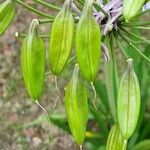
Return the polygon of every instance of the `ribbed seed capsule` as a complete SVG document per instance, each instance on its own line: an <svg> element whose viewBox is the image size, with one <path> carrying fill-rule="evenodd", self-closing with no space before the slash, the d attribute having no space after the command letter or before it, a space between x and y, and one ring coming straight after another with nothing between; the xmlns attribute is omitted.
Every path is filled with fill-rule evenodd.
<svg viewBox="0 0 150 150"><path fill-rule="evenodd" d="M81 78L80 79L79 70L79 66L77 65L76 64L73 75L71 80L67 86L65 96L65 100L67 116L69 124L71 131L72 134L74 138L78 145L82 145L84 141L85 137L87 123L88 117L88 106L87 95L87 91L85 86Z"/></svg>
<svg viewBox="0 0 150 150"><path fill-rule="evenodd" d="M44 78L45 74L45 47L43 42L39 36L37 30L39 23L37 19L34 19L31 23L29 31L26 37L23 42L21 53L21 62L22 72L26 87L30 96L35 100L39 100L43 87Z"/></svg>
<svg viewBox="0 0 150 150"><path fill-rule="evenodd" d="M114 125L110 131L107 141L106 150L126 150L127 142L127 140L123 138L123 137L120 130L118 125Z"/></svg>
<svg viewBox="0 0 150 150"><path fill-rule="evenodd" d="M123 15L125 19L127 22L135 16L137 15L140 10L140 8L141 10L143 5L145 1L146 0L123 0Z"/></svg>
<svg viewBox="0 0 150 150"><path fill-rule="evenodd" d="M127 62L128 64L126 72L124 73L120 82L119 88L118 91L117 108L117 112L120 129L124 138L129 139L132 135L134 132L135 128L136 128L139 116L140 108L140 89L138 79L134 71L133 63L133 59L128 59Z"/></svg>
<svg viewBox="0 0 150 150"><path fill-rule="evenodd" d="M100 50L101 38L100 29L98 24L93 16L92 9L93 4L94 0L86 0L85 3L85 4L81 18L77 26L76 37L76 52L77 58L82 76L87 80L93 82L97 74L100 60L101 48Z"/></svg>
<svg viewBox="0 0 150 150"><path fill-rule="evenodd" d="M66 0L64 3L62 10L59 13L56 17L53 24L52 28L50 44L49 56L50 66L52 73L56 75L59 75L62 71L65 66L71 51L73 44L74 34L75 30L75 26L73 17L71 13L71 4L72 0Z"/></svg>
<svg viewBox="0 0 150 150"><path fill-rule="evenodd" d="M11 0L6 0L1 4L0 5L0 35L2 35L8 27L12 21L14 17L15 13L15 3Z"/></svg>

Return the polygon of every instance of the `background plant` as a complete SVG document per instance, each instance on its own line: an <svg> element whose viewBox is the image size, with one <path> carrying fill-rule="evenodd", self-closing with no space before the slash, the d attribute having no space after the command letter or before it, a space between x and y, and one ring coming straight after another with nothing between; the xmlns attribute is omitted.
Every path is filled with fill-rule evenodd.
<svg viewBox="0 0 150 150"><path fill-rule="evenodd" d="M132 149L134 144L145 139L145 138L149 138L149 135L145 135L149 130L146 122L145 115L146 105L149 94L148 90L148 85L149 83L147 77L149 73L147 67L148 63L145 61L149 61L148 54L149 56L148 50L148 46L146 46L146 43L149 43L149 40L141 36L139 32L143 29L148 30L149 28L149 21L141 21L144 17L144 15L149 11L142 12L139 16L143 16L143 17L137 18L131 22L127 23L121 18L121 14L114 14L114 18L110 18L108 14L110 13L107 7L105 11L95 2L95 8L101 12L95 15L100 22L100 26L103 19L102 11L105 15L108 20L105 20L103 34L104 34L103 38L105 45L102 44L105 58L107 59L110 58L109 62L105 64L105 68L106 88L102 80L95 82L95 87L100 98L102 100L97 104L98 110L95 110L91 104L89 105L92 115L89 116L89 125L91 121L100 126L95 129L99 131L93 133L93 127L88 128L89 132L87 132L87 145L91 147L96 149L102 145L105 145L109 130L109 129L116 120L116 101L118 81L117 68L121 68L120 71L122 71L123 65L119 64L116 60L120 60L120 56L123 63L126 58L131 57L135 60L135 69L137 74L140 81L140 84L143 90L142 93L142 101L143 101L140 115L140 120L139 125L135 134L130 140L129 145L129 149ZM54 17L37 11L21 1L16 0L16 4L20 4L46 18L48 18L40 20L40 23L48 22L52 22ZM66 130L69 128L65 125L66 123L66 119L64 122L57 118L56 119L54 114L50 119L55 123ZM82 10L83 2L78 0L77 4L78 8L81 8L80 12L73 4L73 9L77 14L77 18L75 14L78 22L78 16ZM114 50L115 50L116 46L122 51L123 57L121 55L117 56ZM59 10L61 8L48 4L49 7ZM69 63L73 65L76 60L72 60L74 61ZM45 36L41 35L41 37L50 37L46 35ZM47 3L40 1L43 5ZM144 133L144 137L142 139L141 136ZM116 20L115 21L115 17L120 17ZM19 34L20 36L24 36L24 34ZM109 91L107 95L106 90ZM109 55L107 54L109 49ZM110 111L110 115L108 112L106 111ZM103 134L99 134L100 131ZM128 32L131 30L133 32ZM142 123L144 119L144 124ZM145 130L145 132L143 133L142 132ZM141 47L143 50L142 52Z"/></svg>

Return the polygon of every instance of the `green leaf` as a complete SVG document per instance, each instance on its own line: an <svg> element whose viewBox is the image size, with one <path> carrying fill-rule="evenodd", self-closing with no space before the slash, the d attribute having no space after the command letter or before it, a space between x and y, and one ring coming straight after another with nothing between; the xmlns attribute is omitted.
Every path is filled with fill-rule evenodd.
<svg viewBox="0 0 150 150"><path fill-rule="evenodd" d="M65 115L57 114L53 114L49 116L51 121L57 126L65 131L69 133L71 133L70 130L67 119Z"/></svg>
<svg viewBox="0 0 150 150"><path fill-rule="evenodd" d="M150 150L150 139L146 139L148 140L144 140L140 142L133 147L133 150Z"/></svg>
<svg viewBox="0 0 150 150"><path fill-rule="evenodd" d="M103 134L104 137L107 137L109 132L107 127L107 123L105 118L102 116L101 112L97 110L91 105L89 106L90 108L90 110L92 114L93 115L95 120L98 124L100 129Z"/></svg>
<svg viewBox="0 0 150 150"><path fill-rule="evenodd" d="M105 79L107 92L109 101L109 105L110 109L114 122L117 122L116 105L117 94L118 82L118 75L116 61L114 49L113 47L114 47L112 39L109 42L109 39L106 40L108 46L109 44L109 50L110 58L109 62L105 62Z"/></svg>
<svg viewBox="0 0 150 150"><path fill-rule="evenodd" d="M97 93L100 98L100 99L104 106L107 111L109 110L109 104L107 92L106 87L102 81L98 80L97 79L94 83L95 88Z"/></svg>

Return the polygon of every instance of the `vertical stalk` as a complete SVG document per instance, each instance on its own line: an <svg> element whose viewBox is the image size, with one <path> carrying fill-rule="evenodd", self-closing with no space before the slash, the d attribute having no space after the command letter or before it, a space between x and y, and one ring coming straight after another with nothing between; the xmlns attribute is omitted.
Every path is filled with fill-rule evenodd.
<svg viewBox="0 0 150 150"><path fill-rule="evenodd" d="M123 147L122 150L126 150L127 146L127 141L128 140L124 139Z"/></svg>
<svg viewBox="0 0 150 150"><path fill-rule="evenodd" d="M116 62L115 55L113 47L113 40L111 38L107 38L106 41L109 46L110 59L109 62L105 62L105 78L107 93L108 94L109 106L111 111L112 117L114 122L117 122L116 104L117 96L118 79L118 76Z"/></svg>

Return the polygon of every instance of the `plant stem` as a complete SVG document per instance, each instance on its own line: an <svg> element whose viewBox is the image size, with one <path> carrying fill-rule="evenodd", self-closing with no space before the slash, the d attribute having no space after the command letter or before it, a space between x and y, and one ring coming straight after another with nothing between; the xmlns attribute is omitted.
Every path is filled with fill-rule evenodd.
<svg viewBox="0 0 150 150"><path fill-rule="evenodd" d="M108 19L109 16L105 10L94 1L94 6L97 10L101 11ZM84 5L84 2L82 0L78 0L78 2L82 5Z"/></svg>
<svg viewBox="0 0 150 150"><path fill-rule="evenodd" d="M124 22L126 23L120 23L124 26L130 27L133 26L140 26L144 25L142 26L150 25L150 21L146 21L144 22L136 22L134 23L135 22L131 23Z"/></svg>
<svg viewBox="0 0 150 150"><path fill-rule="evenodd" d="M60 8L54 5L48 3L41 0L32 0L40 4L42 4L42 5L47 7L50 8L57 10L60 10Z"/></svg>
<svg viewBox="0 0 150 150"><path fill-rule="evenodd" d="M122 150L126 150L127 145L127 141L128 140L124 139L123 147Z"/></svg>
<svg viewBox="0 0 150 150"><path fill-rule="evenodd" d="M105 10L94 1L94 4L95 8L96 8L100 11L108 18L109 16Z"/></svg>
<svg viewBox="0 0 150 150"><path fill-rule="evenodd" d="M81 0L76 0L82 5L84 5L84 2Z"/></svg>
<svg viewBox="0 0 150 150"><path fill-rule="evenodd" d="M146 13L150 12L150 9L147 10L138 14L134 17L130 20L132 20L145 14Z"/></svg>
<svg viewBox="0 0 150 150"><path fill-rule="evenodd" d="M77 16L81 16L81 12L73 2L71 5L73 11L79 15Z"/></svg>
<svg viewBox="0 0 150 150"><path fill-rule="evenodd" d="M27 4L20 0L12 0L19 4L23 6L25 8L39 15L47 18L52 19L54 18L54 16L50 16L46 14L35 9Z"/></svg>
<svg viewBox="0 0 150 150"><path fill-rule="evenodd" d="M39 20L39 24L49 23L54 21L54 19L39 19L38 22Z"/></svg>
<svg viewBox="0 0 150 150"><path fill-rule="evenodd" d="M130 58L130 57L127 53L123 46L122 47L121 42L118 36L117 37L117 33L114 33L114 36L117 44L121 51L123 55L126 59Z"/></svg>
<svg viewBox="0 0 150 150"><path fill-rule="evenodd" d="M145 42L150 43L150 40L148 40L142 37L138 36L137 35L133 33L128 31L125 29L121 27L118 29L120 29L129 35L137 39Z"/></svg>
<svg viewBox="0 0 150 150"><path fill-rule="evenodd" d="M139 26L135 26L135 28L139 29L150 30L150 27Z"/></svg>
<svg viewBox="0 0 150 150"><path fill-rule="evenodd" d="M141 55L141 57L142 57L150 63L150 59L145 55L132 43L126 39L123 35L119 33L119 34L131 47L135 50L136 50L139 55Z"/></svg>
<svg viewBox="0 0 150 150"><path fill-rule="evenodd" d="M51 120L50 119L49 115L45 108L37 101L39 100L37 100L35 101L38 106L42 109L42 112L43 110L49 122L49 124L50 124ZM51 127L50 126L50 125L49 125L50 132L52 131ZM52 138L52 134L50 134L51 140Z"/></svg>
<svg viewBox="0 0 150 150"><path fill-rule="evenodd" d="M120 34L121 34L125 35L123 36L126 37L127 40L135 44L139 45L145 43L149 43L149 42L142 40L144 41L141 40L139 41L131 39L129 34L123 31L118 28L120 31L119 30ZM138 38L138 40L139 40L139 39Z"/></svg>
<svg viewBox="0 0 150 150"><path fill-rule="evenodd" d="M16 37L20 37L25 38L26 36L26 34L22 33L20 33L16 32L15 35ZM50 36L48 35L40 35L41 38L50 38Z"/></svg>

